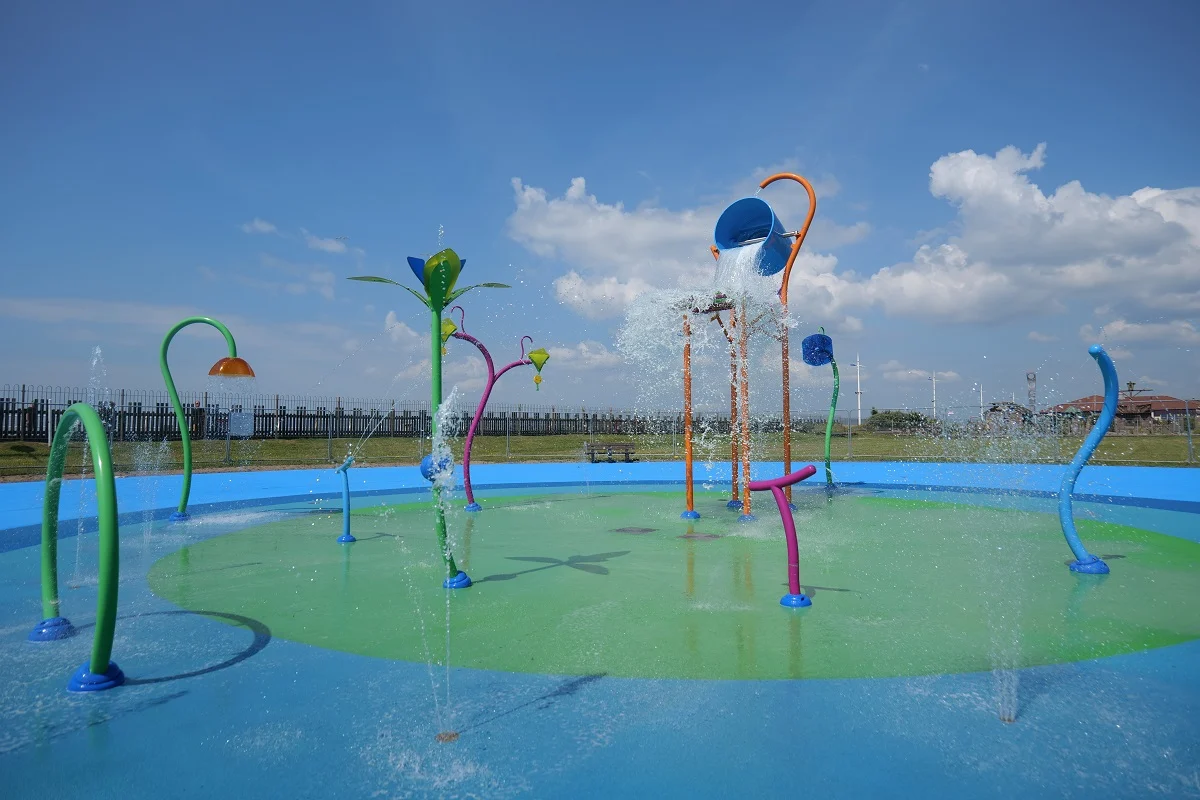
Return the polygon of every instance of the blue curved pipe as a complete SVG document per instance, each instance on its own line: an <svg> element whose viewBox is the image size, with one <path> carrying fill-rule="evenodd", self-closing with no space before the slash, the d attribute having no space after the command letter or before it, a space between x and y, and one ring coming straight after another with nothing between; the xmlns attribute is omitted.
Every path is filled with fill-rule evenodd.
<svg viewBox="0 0 1200 800"><path fill-rule="evenodd" d="M1103 375L1105 390L1105 400L1099 419L1070 464L1063 478L1059 495L1059 516L1065 538L1077 560L1068 565L1072 572L1090 574L1109 574L1109 567L1104 561L1088 552L1079 538L1074 522L1071 496L1080 473L1109 429L1116 415L1118 399L1118 378L1114 364L1102 345L1096 344L1089 347L1089 353L1096 361Z"/></svg>
<svg viewBox="0 0 1200 800"><path fill-rule="evenodd" d="M337 541L341 543L351 543L357 540L352 536L350 530L350 495L348 477L348 470L355 460L353 456L348 455L344 463L334 471L339 472L343 475L343 532Z"/></svg>

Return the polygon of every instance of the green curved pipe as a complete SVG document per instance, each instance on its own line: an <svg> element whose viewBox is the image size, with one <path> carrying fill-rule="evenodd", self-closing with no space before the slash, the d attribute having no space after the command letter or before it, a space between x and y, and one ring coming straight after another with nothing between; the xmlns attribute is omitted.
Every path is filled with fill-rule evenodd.
<svg viewBox="0 0 1200 800"><path fill-rule="evenodd" d="M168 331L162 343L160 351L160 366L180 429L183 464L183 485L177 513L180 517L186 516L186 510L190 493L191 475L192 471L191 442L186 417L168 366L167 354L171 341L180 330L192 324L207 324L217 329L225 338L228 348L229 357L233 358L237 357L236 343L232 334L224 324L214 319L206 317L189 317L179 322Z"/></svg>
<svg viewBox="0 0 1200 800"><path fill-rule="evenodd" d="M437 415L442 401L442 348L443 344L441 326L442 319L440 310L431 306L431 362L432 366L431 383L431 443L436 440ZM448 573L448 578L454 578L459 571L449 547L443 505L441 501L441 490L437 482L433 482L433 489L435 500L435 513L438 541Z"/></svg>
<svg viewBox="0 0 1200 800"><path fill-rule="evenodd" d="M840 381L836 360L831 357L830 363L832 367L834 382L830 409L828 416L825 437L825 450L824 448L826 478L828 486L833 486L833 481L831 467L831 440L839 391Z"/></svg>
<svg viewBox="0 0 1200 800"><path fill-rule="evenodd" d="M95 410L85 403L75 403L66 410L56 429L52 442L46 477L46 489L43 507L41 547L41 587L44 619L59 617L60 603L58 592L57 565L58 517L63 474L71 430L76 420L82 423L91 449L97 494L99 537L99 569L96 622L89 668L92 673L104 673L109 667L116 622L119 570L118 513L111 454L105 429Z"/></svg>

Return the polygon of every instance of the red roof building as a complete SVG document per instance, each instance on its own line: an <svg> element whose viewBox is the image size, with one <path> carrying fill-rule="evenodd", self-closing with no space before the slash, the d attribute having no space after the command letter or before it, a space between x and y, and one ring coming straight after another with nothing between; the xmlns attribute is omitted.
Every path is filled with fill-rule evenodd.
<svg viewBox="0 0 1200 800"><path fill-rule="evenodd" d="M1165 395L1150 395L1122 392L1118 400L1117 416L1121 418L1157 419L1164 417L1181 416L1187 413L1197 415L1200 401L1194 400L1185 400ZM1089 395L1089 396L1053 406L1043 413L1062 414L1098 414L1103 407L1104 399L1103 395Z"/></svg>

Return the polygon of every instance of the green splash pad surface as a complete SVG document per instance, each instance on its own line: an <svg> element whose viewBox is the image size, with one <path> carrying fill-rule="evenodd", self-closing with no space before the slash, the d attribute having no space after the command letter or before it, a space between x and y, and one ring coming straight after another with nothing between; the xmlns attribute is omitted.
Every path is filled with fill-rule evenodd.
<svg viewBox="0 0 1200 800"><path fill-rule="evenodd" d="M283 639L375 657L516 672L709 679L855 678L943 674L1066 662L1165 646L1200 637L1200 544L1137 528L1085 519L1077 523L1088 549L1109 559L1112 575L1076 576L1065 567L1069 557L1055 514L921 500L865 496L797 497L802 582L814 606L788 610L777 603L786 590L786 544L774 504L758 501L758 523L741 525L716 493L697 495L703 518L689 525L679 519L679 492L605 494L486 499L483 514L449 513L448 520L455 557L476 583L468 590L444 591L431 510L426 502L355 511L353 545L337 544L342 518L337 514L272 522L196 543L156 562L148 575L152 591L182 607L253 616Z"/></svg>

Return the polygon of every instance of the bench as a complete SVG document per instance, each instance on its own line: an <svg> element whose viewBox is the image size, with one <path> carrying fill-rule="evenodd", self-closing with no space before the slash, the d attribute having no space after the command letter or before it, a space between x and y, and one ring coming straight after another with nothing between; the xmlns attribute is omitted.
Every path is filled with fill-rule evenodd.
<svg viewBox="0 0 1200 800"><path fill-rule="evenodd" d="M598 456L603 457L610 462L615 461L615 455L623 455L625 463L631 462L635 453L635 444L631 442L610 443L606 442L587 442L584 446L584 455L591 463L595 463Z"/></svg>

